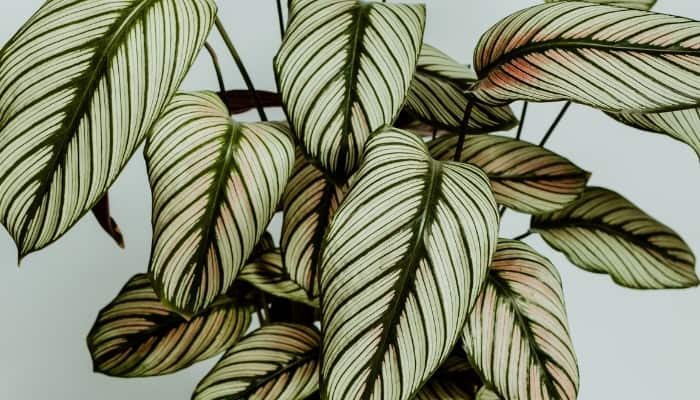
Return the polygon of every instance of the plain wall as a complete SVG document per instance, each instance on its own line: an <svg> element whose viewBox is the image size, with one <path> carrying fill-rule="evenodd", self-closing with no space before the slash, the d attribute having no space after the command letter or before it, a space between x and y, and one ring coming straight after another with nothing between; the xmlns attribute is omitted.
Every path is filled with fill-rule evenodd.
<svg viewBox="0 0 700 400"><path fill-rule="evenodd" d="M158 378L124 380L93 374L85 339L99 309L109 302L132 275L147 270L150 241L150 196L143 158L139 150L111 190L113 213L125 234L127 249L121 250L102 232L90 214L54 245L24 260L21 269L16 268L16 248L4 228L0 231L0 399L26 400L43 398L120 400L125 399L186 399L214 361L204 362L177 374ZM580 400L628 399L643 400L699 398L700 367L700 290L642 292L616 287L607 276L589 274L570 264L562 255L548 248L537 236L526 240L559 266L563 279L570 324L581 370ZM593 172L592 184L614 189L681 234L695 251L700 251L700 227L697 210L700 199L700 170L697 157L690 148L664 136L640 132L616 123L597 110L574 105L564 119L549 143L551 149L569 158L583 168ZM507 14L538 2L525 0L492 1L428 0L428 21L426 40L464 63L471 63L472 50L481 33ZM274 89L271 61L280 41L274 0L221 0L220 13L259 89ZM42 0L2 1L0 5L0 44L6 41L41 4ZM532 105L524 130L524 139L538 142L562 105L558 104ZM184 85L185 90L216 89L216 81L208 59L203 53ZM700 8L695 0L660 0L655 10L700 19ZM211 40L222 59L229 88L243 88L243 84L216 33ZM527 230L528 217L509 212L505 218L502 235L511 237ZM514 104L514 111L519 114L520 104Z"/></svg>

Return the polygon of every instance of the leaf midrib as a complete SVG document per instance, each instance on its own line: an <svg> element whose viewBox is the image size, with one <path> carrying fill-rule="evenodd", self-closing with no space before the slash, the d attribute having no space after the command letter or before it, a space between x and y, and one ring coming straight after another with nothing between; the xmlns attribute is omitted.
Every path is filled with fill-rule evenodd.
<svg viewBox="0 0 700 400"><path fill-rule="evenodd" d="M87 70L89 75L84 84L79 85L70 104L63 108L67 110L75 110L71 116L65 119L60 129L52 137L57 139L53 146L54 150L51 159L37 176L41 181L35 192L36 194L26 214L31 218L26 218L19 235L20 242L24 248L27 232L36 215L36 213L47 194L57 167L65 158L70 142L76 134L79 125L90 108L95 91L106 71L109 62L119 46L135 24L153 5L162 0L143 0L136 3L132 10L116 22L105 36L111 38L103 44L95 47L95 52ZM20 256L26 255L25 249L21 248Z"/></svg>
<svg viewBox="0 0 700 400"><path fill-rule="evenodd" d="M415 278L415 273L420 261L424 257L425 249L424 235L428 225L433 219L433 207L440 195L440 188L442 169L441 163L431 159L429 163L429 186L424 193L420 206L421 214L418 220L418 227L414 230L411 240L411 247L406 256L395 265L401 267L401 273L394 286L395 296L392 305L381 323L382 338L371 360L368 364L370 372L365 380L366 384L362 398L369 398L375 382L381 373L382 363L390 343L394 341L398 321L404 308L409 295L414 289L414 281L410 278Z"/></svg>

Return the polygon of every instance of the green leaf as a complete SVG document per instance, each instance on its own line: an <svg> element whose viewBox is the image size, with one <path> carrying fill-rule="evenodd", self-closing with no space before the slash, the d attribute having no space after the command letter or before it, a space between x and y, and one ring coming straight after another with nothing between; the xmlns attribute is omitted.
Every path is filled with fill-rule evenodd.
<svg viewBox="0 0 700 400"><path fill-rule="evenodd" d="M406 107L409 113L413 115L418 119L436 128L456 131L461 130L462 121L468 101L465 91L471 84L477 80L476 73L472 71L470 67L459 63L439 50L424 43L417 64L417 68L406 99ZM493 107L477 103L473 110L468 125L468 130L481 131L485 130L489 131L508 130L517 124L517 120L509 107Z"/></svg>
<svg viewBox="0 0 700 400"><path fill-rule="evenodd" d="M322 255L321 282L321 303L323 320L322 397L326 399L368 398L411 399L448 356L459 337L464 321L482 286L496 243L498 214L487 176L476 167L467 164L433 161L421 139L410 133L396 129L387 129L374 135L369 142L363 164L329 228Z"/></svg>
<svg viewBox="0 0 700 400"><path fill-rule="evenodd" d="M185 76L213 24L216 8L212 0L161 0L108 2L96 0L78 0L70 2L48 1L0 51L0 209L0 219L17 244L21 258L54 242L68 230L102 198L147 134Z"/></svg>
<svg viewBox="0 0 700 400"><path fill-rule="evenodd" d="M291 123L293 131L309 157L317 160L323 168L340 181L346 179L357 169L370 133L385 125L391 124L400 112L414 72L421 44L425 22L425 7L421 5L388 4L353 0L291 0L290 5L290 19L283 44L274 61L274 67L285 110Z"/></svg>
<svg viewBox="0 0 700 400"><path fill-rule="evenodd" d="M556 249L566 254L572 263L588 271L609 274L617 284L634 289L655 289L684 288L696 286L700 283L694 270L695 258L687 244L673 231L645 213L619 194L603 188L591 187L586 189L581 198L560 211L532 217L531 230L540 234L546 242Z"/></svg>
<svg viewBox="0 0 700 400"><path fill-rule="evenodd" d="M278 248L274 250L268 251L248 262L239 275L239 279L249 283L264 292L294 301L304 303L317 308L319 307L317 296L313 296L299 283L292 278L285 268L281 254Z"/></svg>
<svg viewBox="0 0 700 400"><path fill-rule="evenodd" d="M495 197L498 203L518 211L535 214L557 210L578 198L584 190L590 174L559 155L534 144L497 135L473 135L466 137L461 155L460 161L475 165L482 169L489 177ZM429 146L432 156L439 160L454 160L459 134L448 134L430 142Z"/></svg>
<svg viewBox="0 0 700 400"><path fill-rule="evenodd" d="M469 376L474 371L465 359L455 356L450 356L435 374L430 379L417 394L416 400L473 400L474 389L469 386L474 383L469 381Z"/></svg>
<svg viewBox="0 0 700 400"><path fill-rule="evenodd" d="M160 302L147 275L139 274L132 278L113 301L100 312L87 340L94 366L95 371L111 376L126 377L139 377L163 375L175 372L185 368L196 362L210 358L222 352L238 341L248 328L251 320L251 310L247 307L239 306L230 298L222 297L210 308L188 321L168 308Z"/></svg>
<svg viewBox="0 0 700 400"><path fill-rule="evenodd" d="M493 386L503 398L511 400L549 399L571 400L576 399L579 379L578 368L569 332L560 277L553 265L527 245L521 242L510 240L501 240L496 251L486 285L469 317L464 329L462 342L469 358L486 382Z"/></svg>
<svg viewBox="0 0 700 400"><path fill-rule="evenodd" d="M298 282L303 288L315 298L319 296L320 292L318 281L318 265L320 261L321 244L329 224L348 189L347 185L338 185L334 183L319 169L306 160L301 152L297 152L296 163L284 195L284 209L281 244L285 267L294 281Z"/></svg>
<svg viewBox="0 0 700 400"><path fill-rule="evenodd" d="M480 79L473 89L473 94L481 101L496 105L505 104L515 100L542 101L570 100L608 111L659 112L696 107L700 104L700 23L688 19L649 12L587 3L566 1L536 6L517 12L498 23L482 36L475 53L475 68Z"/></svg>
<svg viewBox="0 0 700 400"><path fill-rule="evenodd" d="M657 133L665 134L690 146L700 158L700 108L689 109L657 113L607 113L613 118L623 123L636 128Z"/></svg>
<svg viewBox="0 0 700 400"><path fill-rule="evenodd" d="M249 399L264 400L291 400L304 399L318 390L318 378L319 332L314 328L291 324L272 324L264 326L250 334L230 349L199 384L193 396L193 400Z"/></svg>
<svg viewBox="0 0 700 400"><path fill-rule="evenodd" d="M153 195L153 243L150 267L160 297L184 314L195 314L206 308L215 298L228 290L264 232L275 211L291 172L294 160L294 147L285 125L273 123L240 124L232 121L225 106L214 93L204 92L177 95L155 127L147 143L145 153Z"/></svg>
<svg viewBox="0 0 700 400"><path fill-rule="evenodd" d="M650 10L655 4L658 0L584 0L586 2L619 7L642 10ZM568 0L545 0L545 3L551 3L565 1L570 1Z"/></svg>
<svg viewBox="0 0 700 400"><path fill-rule="evenodd" d="M476 400L501 400L501 397L498 396L498 394L490 390L486 387L482 387L478 392L476 398Z"/></svg>

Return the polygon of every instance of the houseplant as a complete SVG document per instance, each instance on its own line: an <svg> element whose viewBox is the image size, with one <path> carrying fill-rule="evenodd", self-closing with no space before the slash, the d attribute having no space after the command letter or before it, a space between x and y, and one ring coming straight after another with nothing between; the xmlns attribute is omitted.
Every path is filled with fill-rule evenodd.
<svg viewBox="0 0 700 400"><path fill-rule="evenodd" d="M449 390L466 397L483 382L506 398L547 397L535 392L519 395L501 374L510 374L517 390L564 388L558 397L574 397L578 376L565 322L556 326L557 365L566 372L542 371L542 385L526 385L521 378L543 366L534 361L524 367L496 368L485 361L489 343L477 339L510 339L498 349L514 348L513 336L489 337L487 307L495 307L518 320L498 328L529 332L551 315L565 321L557 275L549 263L519 242L502 241L494 255L498 219L493 201L536 215L531 226L585 269L608 272L623 285L649 288L694 286L691 252L674 234L610 191L584 188L588 174L566 160L533 145L494 135L470 135L508 129L515 120L504 104L515 98L536 101L560 99L595 105L622 119L677 135L691 135L659 122L692 116L693 97L694 80L692 41L688 36L667 48L627 43L655 23L695 26L688 21L576 3L547 5L522 12L515 21L577 21L587 33L599 23L616 23L630 36L600 44L600 37L573 52L565 39L528 43L503 55L487 56L503 39L487 34L475 54L476 76L419 40L424 19L420 7L371 5L357 10L355 2L295 2L285 42L275 62L281 95L298 147L297 156L283 124L232 124L227 115L242 99L235 93L172 94L207 31L181 15L213 19L212 3L185 1L135 3L117 21L115 39L104 39L94 31L117 7L107 2L71 2L77 9L51 1L2 52L3 123L4 198L3 222L18 240L22 255L51 241L98 200L147 132L146 156L154 192L154 247L149 276L136 276L100 316L88 340L99 371L124 377L168 373L229 348L229 352L195 393L200 398L254 381L249 377L219 378L246 360L259 361L263 354L243 352L250 343L277 344L280 338L305 339L292 345L310 355L291 383L276 381L294 398L314 392L320 339L312 326L316 318L323 320L323 397L342 398L369 393L361 380L346 378L346 367L363 368L358 356L370 356L375 366L402 340L412 351L397 351L396 368L416 380L386 380L385 397L429 396ZM585 82L600 84L590 65L576 64L578 51L600 56L600 48L607 49L606 70L625 75L674 59L676 86L666 88L652 85L671 78L649 80L646 94L606 75L612 94L602 100ZM572 85L557 81L529 91L516 84L511 73L554 64L539 52L553 50L569 63L550 78L579 79ZM142 25L158 28L156 8L178 24L181 46L152 45L161 51L139 53L139 35L149 38L137 17L152 18ZM64 142L65 154L49 159L60 167L49 171L44 187L56 188L27 205L38 161ZM341 42L325 43L340 26L330 21L346 21L363 51L355 52L354 63L336 60L349 47ZM280 201L286 215L280 252L263 235L264 227ZM87 67L81 64L85 43L76 43L76 53L64 54L66 36L98 46ZM370 132L385 124L440 135L426 146L405 130L383 129L369 140ZM119 75L83 76L69 69L48 79L40 73L72 62L94 75L106 71ZM254 308L260 309L267 326L240 341ZM152 62L122 61L118 39L133 36L128 53ZM275 346L276 365L305 359L301 355ZM372 352L363 341L372 327L380 331L380 351ZM426 331L401 334L403 317L427 326ZM85 16L88 8L96 20L68 26L60 15ZM588 222L575 217L596 203L604 207ZM614 250L587 253L583 244L598 240L596 246L617 245ZM161 328L157 337L143 337L143 319ZM531 317L516 300L524 298L542 308ZM555 294L543 299L519 294L546 287ZM341 336L341 326L364 331L364 336ZM625 71L635 56L658 55ZM515 276L508 269L533 269L535 277ZM397 299L378 290L393 281ZM189 340L172 349L179 328ZM50 23L61 24L61 29L36 37ZM373 383L386 376L376 368L369 368ZM353 279L373 280L380 286L363 287ZM28 112L40 108L39 120L27 122ZM526 336L525 344L542 347L535 335ZM22 85L40 85L43 91L26 93ZM553 357L541 349L524 358ZM359 23L348 17L357 13L373 23ZM393 312L380 312L382 294ZM375 319L354 323L364 310ZM403 359L411 354L419 359L409 368ZM649 40L671 40L663 30ZM328 54L322 46L336 45L339 53ZM507 32L505 20L490 32ZM81 151L81 143L93 144L93 153ZM279 97L258 95L273 106ZM170 85L151 84L154 75ZM244 107L255 92L245 91ZM508 285L498 292L501 274ZM168 102L159 98L160 90L168 92ZM426 319L427 310L443 318ZM439 330L450 334L426 338ZM193 267L189 258L205 260ZM113 92L128 89L132 97ZM563 74L573 69L585 76ZM615 38L621 34L605 24ZM421 391L424 379L435 376ZM136 79L123 78L128 69ZM404 246L412 251L394 255ZM350 349L358 343L363 354ZM104 224L116 235L113 223Z"/></svg>

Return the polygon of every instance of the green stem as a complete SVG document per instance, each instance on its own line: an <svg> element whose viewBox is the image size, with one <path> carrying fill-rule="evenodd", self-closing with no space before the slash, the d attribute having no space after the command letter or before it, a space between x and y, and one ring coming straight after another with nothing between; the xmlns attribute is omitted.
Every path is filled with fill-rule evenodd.
<svg viewBox="0 0 700 400"><path fill-rule="evenodd" d="M526 238L532 234L532 232L530 231L528 231L512 239L515 240L522 240Z"/></svg>
<svg viewBox="0 0 700 400"><path fill-rule="evenodd" d="M227 91L226 90L222 72L219 62L218 57L215 51L211 45L207 41L204 45L210 55L217 77L218 82L221 94Z"/></svg>
<svg viewBox="0 0 700 400"><path fill-rule="evenodd" d="M263 122L268 120L261 102L258 96L251 79L233 43L217 15L215 20L215 24L238 68L247 86L248 90L252 92L260 118Z"/></svg>
<svg viewBox="0 0 700 400"><path fill-rule="evenodd" d="M540 147L544 147L547 142L554 131L565 114L571 105L569 100L564 106L545 135L542 140L539 144Z"/></svg>
<svg viewBox="0 0 700 400"><path fill-rule="evenodd" d="M525 120L527 112L528 106L528 102L524 102L521 114L520 122L517 133L516 138L518 140L521 138L523 127Z"/></svg>
<svg viewBox="0 0 700 400"><path fill-rule="evenodd" d="M282 4L281 0L277 0L277 5L278 17L280 29L281 37L284 38L285 30L284 18L282 8Z"/></svg>
<svg viewBox="0 0 700 400"><path fill-rule="evenodd" d="M464 114L464 116L460 126L460 131L455 153L454 157L454 161L460 161L465 140L466 132L468 128L468 125L474 105L474 102L470 100L467 104Z"/></svg>

